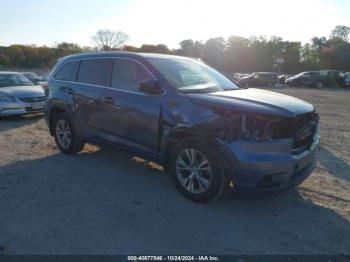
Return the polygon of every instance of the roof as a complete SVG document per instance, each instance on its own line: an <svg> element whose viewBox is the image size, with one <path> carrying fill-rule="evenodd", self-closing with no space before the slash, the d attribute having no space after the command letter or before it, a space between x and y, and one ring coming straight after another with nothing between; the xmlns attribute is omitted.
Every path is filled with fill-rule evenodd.
<svg viewBox="0 0 350 262"><path fill-rule="evenodd" d="M175 58L188 59L192 59L189 57L179 56L175 55L165 54L149 53L136 53L146 58Z"/></svg>
<svg viewBox="0 0 350 262"><path fill-rule="evenodd" d="M138 58L177 58L188 59L190 58L180 56L164 54L148 53L141 53L122 51L100 51L98 52L88 52L70 55L62 58L60 59L65 60L70 60L87 58L102 57L119 57Z"/></svg>
<svg viewBox="0 0 350 262"><path fill-rule="evenodd" d="M0 74L23 74L21 72L9 71L0 71Z"/></svg>

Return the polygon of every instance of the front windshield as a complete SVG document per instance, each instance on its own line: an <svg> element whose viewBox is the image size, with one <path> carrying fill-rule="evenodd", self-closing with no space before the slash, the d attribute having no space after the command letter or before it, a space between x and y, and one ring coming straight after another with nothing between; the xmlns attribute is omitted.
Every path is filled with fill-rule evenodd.
<svg viewBox="0 0 350 262"><path fill-rule="evenodd" d="M181 92L205 92L203 93L211 92L215 92L236 89L240 88L230 80L215 70L204 64L200 62L191 59L181 58L155 58L153 57L148 59L150 62L165 78L170 83Z"/></svg>
<svg viewBox="0 0 350 262"><path fill-rule="evenodd" d="M21 74L0 74L0 88L2 87L21 86L34 86L35 84L25 76Z"/></svg>

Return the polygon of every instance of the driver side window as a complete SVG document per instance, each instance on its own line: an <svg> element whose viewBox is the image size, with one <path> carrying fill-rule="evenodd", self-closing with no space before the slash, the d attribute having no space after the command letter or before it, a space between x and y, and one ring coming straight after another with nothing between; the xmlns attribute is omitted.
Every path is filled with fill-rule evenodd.
<svg viewBox="0 0 350 262"><path fill-rule="evenodd" d="M136 92L140 92L138 89L138 83L147 80L152 79L152 77L146 69L137 62L132 60L126 59L115 59L113 67L111 85L112 88L128 91Z"/></svg>

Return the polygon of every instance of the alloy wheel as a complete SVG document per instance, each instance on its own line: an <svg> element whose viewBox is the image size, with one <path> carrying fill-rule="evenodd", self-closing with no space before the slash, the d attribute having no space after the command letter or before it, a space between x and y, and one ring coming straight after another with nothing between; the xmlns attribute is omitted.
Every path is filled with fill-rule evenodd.
<svg viewBox="0 0 350 262"><path fill-rule="evenodd" d="M210 185L212 181L213 176L212 172L212 168L207 158L199 151L192 148L188 148L180 152L176 160L176 174L178 180L185 189L191 193L198 194L206 192Z"/></svg>
<svg viewBox="0 0 350 262"><path fill-rule="evenodd" d="M56 134L57 140L60 146L65 149L69 148L71 144L72 140L72 135L71 130L68 123L63 119L59 119L57 122L56 127Z"/></svg>

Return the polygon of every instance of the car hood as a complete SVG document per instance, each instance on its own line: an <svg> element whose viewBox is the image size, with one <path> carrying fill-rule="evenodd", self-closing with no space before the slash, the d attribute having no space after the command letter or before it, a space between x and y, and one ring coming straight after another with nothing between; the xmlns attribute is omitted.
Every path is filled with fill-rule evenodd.
<svg viewBox="0 0 350 262"><path fill-rule="evenodd" d="M246 76L239 79L239 81L241 81L248 80L254 78L251 76Z"/></svg>
<svg viewBox="0 0 350 262"><path fill-rule="evenodd" d="M19 98L36 97L41 96L45 96L45 94L43 88L40 86L13 86L11 87L4 87L0 88L0 94L3 95L7 95Z"/></svg>
<svg viewBox="0 0 350 262"><path fill-rule="evenodd" d="M286 81L291 80L293 80L299 78L298 76L290 76L292 77L288 77L286 80Z"/></svg>
<svg viewBox="0 0 350 262"><path fill-rule="evenodd" d="M240 89L228 91L209 93L196 93L188 94L191 99L195 103L207 106L219 107L227 109L232 109L236 111L250 112L268 115L273 115L289 117L294 117L297 115L314 111L314 107L310 104L302 100L289 96L273 92L257 89L250 88L248 89Z"/></svg>

